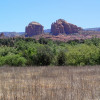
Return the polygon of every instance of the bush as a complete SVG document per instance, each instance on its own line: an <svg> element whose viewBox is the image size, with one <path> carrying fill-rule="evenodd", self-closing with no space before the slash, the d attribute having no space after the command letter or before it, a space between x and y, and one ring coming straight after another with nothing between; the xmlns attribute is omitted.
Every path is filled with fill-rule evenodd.
<svg viewBox="0 0 100 100"><path fill-rule="evenodd" d="M0 57L0 66L1 66L5 65L5 57Z"/></svg>
<svg viewBox="0 0 100 100"><path fill-rule="evenodd" d="M6 47L8 46L2 47L4 46L0 47L0 56L5 56L9 54L7 53L12 53L17 54L17 50L16 49L12 47Z"/></svg>
<svg viewBox="0 0 100 100"><path fill-rule="evenodd" d="M47 44L49 40L44 38L41 38L37 41L41 44Z"/></svg>
<svg viewBox="0 0 100 100"><path fill-rule="evenodd" d="M99 50L96 46L92 45L90 46L83 44L84 45L80 45L74 46L72 47L67 54L67 59L68 57L67 64L70 65L74 65L74 66L78 65L82 66L80 65L97 65L98 64L99 54Z"/></svg>
<svg viewBox="0 0 100 100"><path fill-rule="evenodd" d="M33 58L33 54L34 56L37 52L35 47L33 48L29 47L31 48L29 48L23 52L22 52L24 57L27 59L27 63L25 64L30 65L34 65Z"/></svg>
<svg viewBox="0 0 100 100"><path fill-rule="evenodd" d="M62 51L64 50L60 51L57 57L57 65L62 66L64 66L66 61L66 56L64 51Z"/></svg>
<svg viewBox="0 0 100 100"><path fill-rule="evenodd" d="M46 65L50 65L52 61L53 55L53 53L51 49L47 46L41 46L37 48L37 52L34 56L33 54L33 63L36 65L42 66Z"/></svg>
<svg viewBox="0 0 100 100"><path fill-rule="evenodd" d="M12 66L24 66L26 63L26 59L25 58L18 55L12 54L8 54L10 55L5 56L5 64Z"/></svg>
<svg viewBox="0 0 100 100"><path fill-rule="evenodd" d="M91 39L83 40L71 40L67 42L55 41L49 39L41 38L39 40L35 40L32 38L26 38L21 37L17 38L14 38L0 39L0 66L7 64L13 66L21 66L25 65L25 64L29 66L32 65L40 66L51 65L57 65L61 66L68 65L78 66L93 65L100 65L100 39L95 37Z"/></svg>

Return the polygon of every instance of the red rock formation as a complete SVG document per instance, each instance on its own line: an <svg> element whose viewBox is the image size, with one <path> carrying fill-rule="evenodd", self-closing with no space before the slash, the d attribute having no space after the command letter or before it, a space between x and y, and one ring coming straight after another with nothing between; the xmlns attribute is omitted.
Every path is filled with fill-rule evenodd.
<svg viewBox="0 0 100 100"><path fill-rule="evenodd" d="M33 22L29 23L29 24L26 28L25 30L26 36L31 36L38 35L43 33L43 27L40 23L34 22Z"/></svg>
<svg viewBox="0 0 100 100"><path fill-rule="evenodd" d="M2 32L0 35L0 37L5 37L4 33Z"/></svg>
<svg viewBox="0 0 100 100"><path fill-rule="evenodd" d="M52 23L51 28L51 32L53 35L57 35L61 33L61 34L64 33L68 34L73 33L78 33L79 30L82 30L82 28L78 27L75 25L69 23L62 19L57 20L55 23Z"/></svg>

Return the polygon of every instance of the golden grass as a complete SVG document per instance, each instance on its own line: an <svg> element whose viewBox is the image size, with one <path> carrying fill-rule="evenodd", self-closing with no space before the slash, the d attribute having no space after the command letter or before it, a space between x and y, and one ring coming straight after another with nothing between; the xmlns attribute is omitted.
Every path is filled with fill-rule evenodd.
<svg viewBox="0 0 100 100"><path fill-rule="evenodd" d="M88 66L84 67L1 67L0 70L0 100L100 100L100 66Z"/></svg>

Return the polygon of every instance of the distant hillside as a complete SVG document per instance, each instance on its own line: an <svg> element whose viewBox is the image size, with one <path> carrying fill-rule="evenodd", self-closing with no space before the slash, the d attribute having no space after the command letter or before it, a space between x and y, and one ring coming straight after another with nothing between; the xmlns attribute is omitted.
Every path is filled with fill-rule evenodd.
<svg viewBox="0 0 100 100"><path fill-rule="evenodd" d="M21 36L25 34L25 32L3 32L5 36L10 37ZM44 33L50 33L51 31L51 29L46 29L45 28ZM0 33L2 33L1 31Z"/></svg>
<svg viewBox="0 0 100 100"><path fill-rule="evenodd" d="M45 28L44 33L50 33L51 31L51 29L46 29Z"/></svg>
<svg viewBox="0 0 100 100"><path fill-rule="evenodd" d="M91 31L89 30L94 31L100 31L100 27L98 28L87 28L83 30L88 30Z"/></svg>
<svg viewBox="0 0 100 100"><path fill-rule="evenodd" d="M82 31L79 31L79 33L84 34L93 34L91 35L96 34L100 34L100 28L87 28ZM10 37L20 36L24 36L25 34L25 32L3 32L5 36ZM51 31L51 29L45 29L44 32L44 34L52 32ZM2 33L1 31L0 33Z"/></svg>
<svg viewBox="0 0 100 100"><path fill-rule="evenodd" d="M10 37L20 36L24 34L26 32L3 32L5 36ZM0 33L2 33L1 31Z"/></svg>

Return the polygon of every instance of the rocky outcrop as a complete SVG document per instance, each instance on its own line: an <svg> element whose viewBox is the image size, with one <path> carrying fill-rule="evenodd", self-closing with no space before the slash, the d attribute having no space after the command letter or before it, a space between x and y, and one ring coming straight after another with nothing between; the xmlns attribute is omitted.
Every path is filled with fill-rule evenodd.
<svg viewBox="0 0 100 100"><path fill-rule="evenodd" d="M31 36L38 35L43 33L43 27L40 23L34 22L33 22L29 23L29 24L26 28L25 30L26 36Z"/></svg>
<svg viewBox="0 0 100 100"><path fill-rule="evenodd" d="M78 27L75 25L69 23L62 19L57 20L56 22L52 23L51 27L51 31L52 35L59 35L60 33L63 34L61 33L69 34L74 33L78 33L79 30L82 30L82 28Z"/></svg>
<svg viewBox="0 0 100 100"><path fill-rule="evenodd" d="M3 31L0 35L1 38L2 36L2 38L6 36L4 34Z"/></svg>

